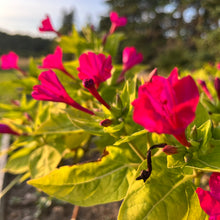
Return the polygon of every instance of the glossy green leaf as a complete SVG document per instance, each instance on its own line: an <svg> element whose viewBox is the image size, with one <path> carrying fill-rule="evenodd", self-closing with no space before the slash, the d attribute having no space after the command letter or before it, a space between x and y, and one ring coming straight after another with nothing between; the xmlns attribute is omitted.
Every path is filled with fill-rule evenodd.
<svg viewBox="0 0 220 220"><path fill-rule="evenodd" d="M32 152L30 156L29 165L30 171L32 178L36 178L41 177L46 175L56 168L59 163L61 159L61 156L59 152L54 148L48 145L46 145L44 146L39 148Z"/></svg>
<svg viewBox="0 0 220 220"><path fill-rule="evenodd" d="M129 184L134 177L135 173L135 169L140 161L138 157L133 155L131 150L128 148L123 149L114 147L107 147L104 157L99 161L69 166L64 166L51 172L50 174L41 178L30 180L28 183L42 190L46 193L59 199L64 200L77 205L84 206L88 206L122 200L126 194Z"/></svg>
<svg viewBox="0 0 220 220"><path fill-rule="evenodd" d="M195 194L195 187L192 181L191 176L182 176L180 168L170 169L166 168L166 157L155 157L152 161L153 170L151 176L145 183L141 180L135 181L131 184L129 188L126 196L123 202L120 210L118 219L121 220L168 220L166 219L173 220L182 219L193 220L195 219L204 220L206 215L202 210L199 205L199 201ZM146 169L146 162L144 161L139 171L145 167Z"/></svg>

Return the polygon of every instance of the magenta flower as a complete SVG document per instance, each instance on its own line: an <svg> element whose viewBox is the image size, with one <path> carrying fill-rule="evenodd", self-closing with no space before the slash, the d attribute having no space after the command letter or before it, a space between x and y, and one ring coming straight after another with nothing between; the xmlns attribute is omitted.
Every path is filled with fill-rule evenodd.
<svg viewBox="0 0 220 220"><path fill-rule="evenodd" d="M8 134L17 135L21 135L15 131L7 125L5 124L0 124L0 133L3 134L3 133Z"/></svg>
<svg viewBox="0 0 220 220"><path fill-rule="evenodd" d="M216 77L214 83L215 88L218 96L219 101L220 99L220 78Z"/></svg>
<svg viewBox="0 0 220 220"><path fill-rule="evenodd" d="M86 55L86 53L82 54L79 58L79 65L80 65L77 69L79 72L78 76L81 80L88 79L92 79L94 82L97 89L101 83L105 81L109 78L111 77L112 62L111 57L112 56L108 56L107 59L104 54L98 54L98 55L92 52L88 52Z"/></svg>
<svg viewBox="0 0 220 220"><path fill-rule="evenodd" d="M59 36L61 36L59 32L54 29L51 23L50 19L48 15L47 14L45 19L41 21L41 26L39 27L39 31L42 32L53 32L57 34Z"/></svg>
<svg viewBox="0 0 220 220"><path fill-rule="evenodd" d="M196 192L198 195L200 201L200 205L203 210L210 216L209 220L216 220L220 219L220 173L212 173L212 174L209 181L210 191L206 191L199 187L200 188L197 188Z"/></svg>
<svg viewBox="0 0 220 220"><path fill-rule="evenodd" d="M220 70L220 61L217 65L217 69Z"/></svg>
<svg viewBox="0 0 220 220"><path fill-rule="evenodd" d="M73 79L76 79L69 73L68 73L64 66L62 62L62 58L63 54L62 53L62 49L58 46L57 46L53 54L50 54L46 56L43 60L43 65L38 67L41 68L51 69L49 68L61 70L62 72Z"/></svg>
<svg viewBox="0 0 220 220"><path fill-rule="evenodd" d="M18 66L18 62L19 56L15 53L12 51L8 52L10 53L1 56L1 69L5 70L14 69L18 70L19 71L25 76L27 75L25 71L24 71Z"/></svg>
<svg viewBox="0 0 220 220"><path fill-rule="evenodd" d="M198 83L201 87L204 92L210 100L213 100L213 98L209 90L208 89L206 84L205 81L198 79L197 81Z"/></svg>
<svg viewBox="0 0 220 220"><path fill-rule="evenodd" d="M143 127L151 132L155 132L159 134L163 133L172 135L182 144L186 146L190 146L186 138L185 133L186 127L194 120L196 108L199 101L199 94L198 89L194 81L191 76L184 77L180 81L178 78L178 69L174 68L169 77L165 78L160 76L153 76L152 80L139 87L138 98L132 102L133 107L134 105L133 120L137 123L143 126Z"/></svg>
<svg viewBox="0 0 220 220"><path fill-rule="evenodd" d="M143 61L143 57L142 53L139 53L137 52L135 47L126 47L125 49L124 47L122 60L123 62L123 68L121 73L117 81L118 82L122 82L120 81L124 80L124 76L126 71L127 71L137 64L141 63Z"/></svg>
<svg viewBox="0 0 220 220"><path fill-rule="evenodd" d="M109 33L109 34L113 34L117 28L121 26L125 26L127 23L127 18L125 17L119 17L117 13L113 11L113 12L110 13L110 18L112 25L111 23L111 27Z"/></svg>
<svg viewBox="0 0 220 220"><path fill-rule="evenodd" d="M95 114L91 111L83 107L75 101L70 97L61 83L54 72L52 70L48 70L48 71L43 72L40 74L38 79L41 81L41 85L35 85L33 88L32 97L37 100L51 101L56 102L62 102L72 106L73 107L81 111L85 112L89 114L94 115Z"/></svg>

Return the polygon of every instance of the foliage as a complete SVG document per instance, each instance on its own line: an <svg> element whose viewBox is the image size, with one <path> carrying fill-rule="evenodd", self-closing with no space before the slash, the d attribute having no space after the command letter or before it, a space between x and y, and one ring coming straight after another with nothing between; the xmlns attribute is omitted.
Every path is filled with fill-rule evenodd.
<svg viewBox="0 0 220 220"><path fill-rule="evenodd" d="M148 74L140 71L147 66L135 66L125 74L125 80L117 84L117 79L122 70L122 65L116 65L116 56L121 40L125 38L123 33L114 33L107 38L106 45L90 27L86 27L83 31L84 35L80 35L74 28L71 35L58 37L56 41L65 53L72 53L72 61L63 62L65 69L72 77L63 73L61 69L52 68L54 72L53 79L39 77L42 88L46 80L49 86L39 91L45 101L37 101L31 98L32 87L39 83L37 78L42 70L38 68L40 60L31 60L28 75L23 75L9 83L12 88L19 88L18 93L20 100L13 100L12 104L0 103L1 115L0 123L5 124L20 135L14 136L8 152L9 158L4 171L21 175L20 181L25 181L53 197L81 206L89 206L123 200L117 219L167 219L171 220L182 219L191 219L206 220L207 216L200 206L195 190L203 174L210 172L220 172L220 129L219 125L220 113L220 103L213 83L207 79L219 77L219 70L214 66L208 64L192 73L188 71L181 71L181 77L183 81L190 75L196 80L201 79L205 80L214 99L209 101L200 87L200 102L197 107L194 120L189 122L187 129L183 129L184 135L188 142L185 147L171 134L150 132L134 122L133 117L133 108L131 104L138 96L138 88L145 83L153 81L155 75L150 78ZM78 78L79 56L88 51L92 52L92 57L96 57L93 52L101 53L107 57L111 55L113 63L104 68L97 68L97 73L93 73L97 78L100 71L107 75L106 71L111 71L112 77L104 79L97 88L92 84L87 85ZM62 103L56 102L56 94L51 91L49 82L63 94L69 93L68 102L63 101L66 97L62 96ZM165 144L177 148L177 154L167 155L160 149L154 149ZM97 93L108 103L110 107L103 106ZM151 166L152 174L146 179L142 176L144 172L149 172ZM180 100L184 100L185 94L181 93L181 89L177 88ZM166 84L170 79L174 85L178 80L174 77L166 79ZM91 109L90 113L83 111L79 111L79 105L84 109ZM100 65L98 58L95 63L90 63L88 58L88 69L90 68L89 64ZM151 92L153 97L158 89L155 84L155 90ZM170 86L163 94L168 95L170 91ZM54 102L46 101L48 97L52 97ZM162 110L172 117L170 111ZM177 71L175 67L173 75L177 76ZM77 109L73 108L75 104L79 102ZM173 97L169 97L169 101L173 102ZM183 104L177 98L178 104ZM163 108L166 103L164 98ZM74 105L69 104L74 100ZM157 79L165 79L157 76Z"/></svg>

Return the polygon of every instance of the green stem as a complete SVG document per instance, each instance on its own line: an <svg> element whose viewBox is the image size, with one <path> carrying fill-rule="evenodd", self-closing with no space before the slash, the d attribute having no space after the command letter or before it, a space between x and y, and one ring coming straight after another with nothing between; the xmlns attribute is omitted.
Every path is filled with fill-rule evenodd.
<svg viewBox="0 0 220 220"><path fill-rule="evenodd" d="M143 154L142 156L142 153L137 149L138 148L134 146L131 142L127 142L128 144L131 148L143 162L146 158Z"/></svg>

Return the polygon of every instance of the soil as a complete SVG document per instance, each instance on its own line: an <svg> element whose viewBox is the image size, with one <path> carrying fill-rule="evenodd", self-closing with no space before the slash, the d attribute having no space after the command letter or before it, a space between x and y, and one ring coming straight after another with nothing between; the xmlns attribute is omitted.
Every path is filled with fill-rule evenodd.
<svg viewBox="0 0 220 220"><path fill-rule="evenodd" d="M35 188L25 183L21 183L16 185L7 193L3 199L4 208L2 216L0 216L0 220L116 220L121 202L117 202L103 205L99 205L91 207L75 207L75 218L72 217L74 208L74 205L70 204L64 202L59 200L53 199L42 193L37 191ZM7 182L10 182L14 177L10 175L6 175Z"/></svg>

